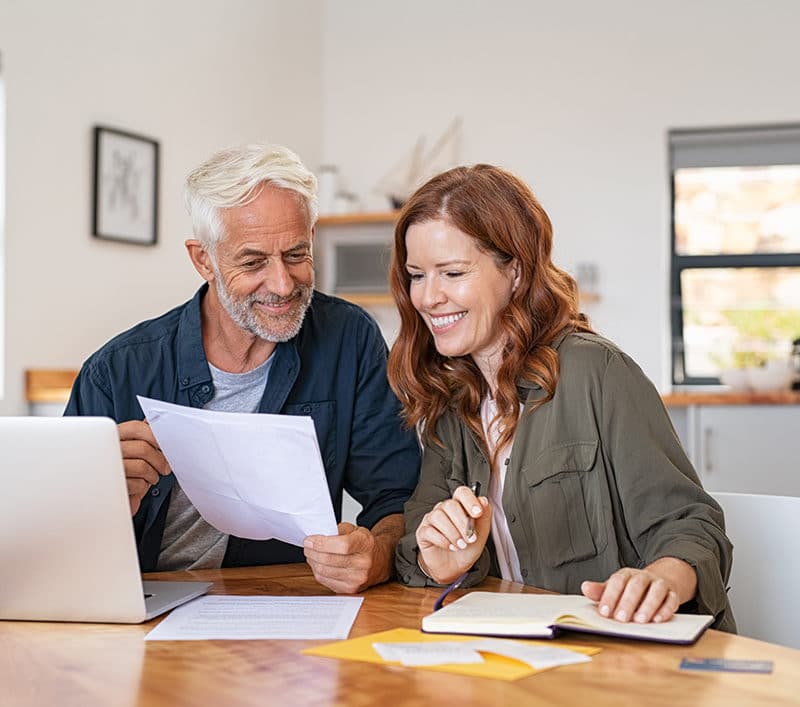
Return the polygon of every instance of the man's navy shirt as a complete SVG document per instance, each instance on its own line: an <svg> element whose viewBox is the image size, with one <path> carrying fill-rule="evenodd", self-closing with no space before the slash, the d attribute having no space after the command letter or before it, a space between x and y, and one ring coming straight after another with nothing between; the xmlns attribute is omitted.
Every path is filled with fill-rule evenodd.
<svg viewBox="0 0 800 707"><path fill-rule="evenodd" d="M311 416L314 421L336 518L340 521L343 488L364 506L357 523L369 528L386 515L403 512L403 505L416 486L419 470L419 450L414 432L402 429L399 403L389 387L386 375L387 347L376 324L362 309L316 291L299 334L291 340L277 345L259 412ZM119 423L144 417L135 396L139 395L192 407L203 407L215 392L202 341L200 303L209 285L202 286L191 300L155 319L143 322L112 339L83 364L64 414L109 416ZM149 489L133 519L142 571L152 571L156 568L174 476L170 473ZM240 566L304 561L303 549L274 540L254 541L231 536L222 566ZM291 476L291 467L280 471Z"/></svg>

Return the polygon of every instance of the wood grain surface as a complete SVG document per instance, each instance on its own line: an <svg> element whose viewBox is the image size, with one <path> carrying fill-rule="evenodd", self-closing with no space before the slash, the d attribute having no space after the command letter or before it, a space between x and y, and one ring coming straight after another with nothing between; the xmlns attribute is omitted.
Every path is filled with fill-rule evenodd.
<svg viewBox="0 0 800 707"><path fill-rule="evenodd" d="M214 641L144 642L144 637L160 619L134 626L0 621L0 705L116 706L273 705L459 705L634 705L798 705L800 701L800 651L708 630L695 646L669 646L580 635L579 642L603 648L591 663L558 668L511 683L428 671L300 655L301 648L328 641ZM212 593L238 595L325 595L331 593L315 582L305 564L153 574L147 578L213 580ZM368 590L350 637L398 627L419 628L421 617L430 612L438 592L434 589L412 589L391 582ZM679 672L678 665L684 656L774 660L776 666L772 675ZM490 579L480 589L492 591L536 591L519 585Z"/></svg>

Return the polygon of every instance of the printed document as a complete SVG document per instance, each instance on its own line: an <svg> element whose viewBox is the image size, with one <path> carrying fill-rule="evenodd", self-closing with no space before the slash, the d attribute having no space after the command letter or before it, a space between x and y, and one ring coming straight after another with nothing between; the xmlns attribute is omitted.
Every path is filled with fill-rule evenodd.
<svg viewBox="0 0 800 707"><path fill-rule="evenodd" d="M363 597L322 596L287 597L283 596L219 596L213 595L199 598L177 608L146 636L146 640L211 640L215 639L248 640L271 639L307 640L316 639L346 639L362 603Z"/></svg>
<svg viewBox="0 0 800 707"><path fill-rule="evenodd" d="M221 532L247 539L262 540L274 538L301 547L305 537L312 534L337 535L338 531L313 421L310 417L265 414L220 412L182 406L137 396L154 435L181 487L203 518Z"/></svg>

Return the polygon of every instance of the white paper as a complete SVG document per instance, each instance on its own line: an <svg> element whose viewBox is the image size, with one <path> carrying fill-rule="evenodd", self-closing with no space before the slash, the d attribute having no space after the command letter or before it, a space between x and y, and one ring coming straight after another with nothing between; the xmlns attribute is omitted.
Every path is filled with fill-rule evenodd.
<svg viewBox="0 0 800 707"><path fill-rule="evenodd" d="M486 638L468 642L473 649L485 652L489 652L511 658L527 664L537 670L564 665L591 662L591 657L568 649L551 646L543 646L526 644L512 640Z"/></svg>
<svg viewBox="0 0 800 707"><path fill-rule="evenodd" d="M400 662L405 666L418 666L452 664L471 664L484 662L483 657L471 647L471 642L417 642L383 643L376 642L372 644L374 650L380 655L383 660Z"/></svg>
<svg viewBox="0 0 800 707"><path fill-rule="evenodd" d="M373 647L384 660L401 662L404 666L418 666L452 664L463 664L484 662L480 652L491 653L511 658L524 663L537 670L565 665L590 662L590 657L572 650L550 646L531 645L512 640L486 638L457 642L449 641L421 642L373 643Z"/></svg>
<svg viewBox="0 0 800 707"><path fill-rule="evenodd" d="M307 535L336 535L338 531L312 418L302 416L220 412L182 406L137 396L149 424L182 489L204 519L221 532L247 539L264 540L273 538L300 546Z"/></svg>
<svg viewBox="0 0 800 707"><path fill-rule="evenodd" d="M157 626L147 634L146 640L209 640L220 639L243 640L276 639L307 640L312 639L346 639L362 603L363 597L323 596L299 597L269 596L219 596L213 595L199 598L175 609Z"/></svg>

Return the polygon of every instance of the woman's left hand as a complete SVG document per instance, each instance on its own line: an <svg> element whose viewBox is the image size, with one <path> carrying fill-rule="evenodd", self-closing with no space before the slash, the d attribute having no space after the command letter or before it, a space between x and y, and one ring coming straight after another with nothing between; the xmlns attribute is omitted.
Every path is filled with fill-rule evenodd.
<svg viewBox="0 0 800 707"><path fill-rule="evenodd" d="M582 592L587 598L598 602L598 610L601 615L623 622L633 621L637 623L662 622L669 620L681 605L695 596L697 581L695 570L687 563L676 558L666 557L658 560L643 569L623 568L614 573L604 582L584 581L581 587Z"/></svg>

